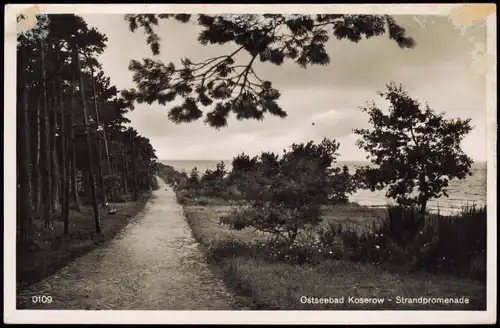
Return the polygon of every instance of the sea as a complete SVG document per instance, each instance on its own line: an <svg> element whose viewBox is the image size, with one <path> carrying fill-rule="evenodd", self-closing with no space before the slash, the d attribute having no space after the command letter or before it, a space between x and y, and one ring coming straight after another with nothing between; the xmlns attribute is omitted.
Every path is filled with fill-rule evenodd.
<svg viewBox="0 0 500 328"><path fill-rule="evenodd" d="M443 214L450 214L458 212L464 206L476 204L477 206L485 205L487 201L487 167L486 162L479 162L473 164L471 169L472 175L462 180L451 180L447 189L449 197L443 197L429 201L428 206L429 211L434 212L438 211ZM195 166L200 173L210 169L215 169L217 163L224 162L227 170L231 170L231 160L160 160L163 164L171 166L180 171L189 173ZM382 207L395 202L386 198L384 190L373 192L369 190L360 190L350 196L350 201L363 205L375 207ZM342 167L346 164L351 173L359 166L367 165L369 163L357 162L339 162L334 165Z"/></svg>

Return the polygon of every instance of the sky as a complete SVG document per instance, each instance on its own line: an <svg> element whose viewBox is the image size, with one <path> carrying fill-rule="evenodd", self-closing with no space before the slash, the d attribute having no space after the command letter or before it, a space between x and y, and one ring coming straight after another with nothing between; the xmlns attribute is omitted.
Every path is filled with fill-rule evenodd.
<svg viewBox="0 0 500 328"><path fill-rule="evenodd" d="M226 160L244 152L250 155L256 155L263 151L280 152L294 143L319 141L326 137L336 139L340 144L340 161L364 161L366 153L354 146L358 137L352 133L352 129L369 127L367 114L358 109L369 101L384 105L377 93L384 90L386 84L392 81L402 84L411 96L438 112L445 112L448 117L470 118L475 129L466 137L462 145L464 151L476 161L486 161L486 91L484 75L474 67L474 54L485 52L486 30L485 21L478 21L466 29L455 27L446 16L395 16L396 21L406 28L408 34L418 43L414 49L401 49L385 35L356 43L332 39L326 44L331 61L328 66L317 66L304 69L289 61L280 66L259 62L253 67L260 78L269 79L281 93L279 103L288 115L285 119L268 116L262 121L238 121L233 118L229 120L228 126L217 131L200 121L177 125L167 119L168 110L177 103L170 103L166 106L139 104L128 115L132 126L151 140L159 158L165 160ZM89 25L96 28L108 37L107 50L99 57L105 73L118 89L133 88L132 74L127 68L131 59L154 58L141 29L131 33L123 15L112 14L81 15ZM193 23L184 24L171 20L161 22L156 31L162 39L159 58L165 62L180 63L181 58L188 58L194 61L229 53L235 49L236 45L202 46L196 41L200 29ZM236 61L246 65L248 59L241 55Z"/></svg>

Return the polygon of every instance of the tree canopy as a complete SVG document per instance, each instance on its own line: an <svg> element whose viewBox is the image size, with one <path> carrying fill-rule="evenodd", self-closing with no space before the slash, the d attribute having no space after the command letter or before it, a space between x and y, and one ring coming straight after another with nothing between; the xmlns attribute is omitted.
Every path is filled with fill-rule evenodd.
<svg viewBox="0 0 500 328"><path fill-rule="evenodd" d="M123 95L127 100L150 104L156 102L164 106L178 97L185 101L180 105L172 107L167 115L175 123L190 122L204 118L204 122L215 128L227 127L227 119L232 112L238 120L254 119L262 120L267 114L284 118L288 115L277 103L281 93L273 86L272 81L260 79L252 67L257 60L278 65L291 61L304 68L314 65L328 65L331 59L324 45L333 37L339 40L345 39L354 42L386 34L402 48L413 48L415 41L406 35L406 31L390 15L286 15L276 14L254 15L209 15L199 14L196 21L201 28L198 40L201 45L216 44L235 44L234 51L226 55L206 59L200 62L194 62L187 58L182 59L181 67L176 67L173 62L166 64L159 60L147 58L131 61L129 68L133 73L136 88L123 91ZM124 16L133 32L142 27L146 35L146 41L155 56L160 53L160 36L154 31L162 19L173 19L183 23L189 22L193 16L188 14L132 14ZM250 58L246 63L235 62L235 55L242 52L248 54Z"/></svg>
<svg viewBox="0 0 500 328"><path fill-rule="evenodd" d="M146 190L152 183L152 165L157 157L149 140L141 136L133 129L127 126L128 120L125 115L132 107L130 102L121 97L106 75L97 57L106 49L107 37L96 29L89 27L82 17L71 14L37 15L37 22L34 28L19 34L17 42L17 73L19 77L17 86L18 112L17 128L18 138L18 188L20 203L19 216L22 239L29 240L33 232L30 227L33 218L42 218L51 223L61 212L61 206L65 211L65 233L67 233L69 203L65 203L71 188L71 202L80 210L80 198L85 203L95 201L93 186L94 172L92 166L96 167L97 192L104 196L111 194L111 202L129 197L128 182L132 182L134 193ZM105 182L112 177L116 181L115 188L124 190L109 190ZM106 204L106 197L101 197L102 203ZM98 220L97 204L94 211ZM19 15L18 20L26 19ZM98 222L95 229L99 232Z"/></svg>
<svg viewBox="0 0 500 328"><path fill-rule="evenodd" d="M447 119L444 113L435 113L427 104L423 106L406 92L401 85L390 83L385 91L378 94L391 103L387 111L380 108L374 103L370 103L365 107L361 107L364 112L368 113L372 129L355 129L355 133L362 137L358 142L358 146L369 153L368 157L376 168L364 168L366 175L366 181L372 190L388 187L387 197L392 198L403 204L418 204L421 210L425 211L427 201L432 198L447 196L446 189L450 180L455 178L463 179L470 174L472 159L464 153L461 147L462 140L472 129L469 119Z"/></svg>

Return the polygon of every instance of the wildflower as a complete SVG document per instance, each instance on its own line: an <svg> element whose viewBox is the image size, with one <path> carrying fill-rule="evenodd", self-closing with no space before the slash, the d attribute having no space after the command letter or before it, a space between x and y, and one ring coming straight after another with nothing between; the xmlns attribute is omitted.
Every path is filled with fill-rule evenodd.
<svg viewBox="0 0 500 328"><path fill-rule="evenodd" d="M376 249L380 249L380 246L379 245L375 245L375 246Z"/></svg>
<svg viewBox="0 0 500 328"><path fill-rule="evenodd" d="M329 254L332 254L334 252L330 251L329 250Z"/></svg>

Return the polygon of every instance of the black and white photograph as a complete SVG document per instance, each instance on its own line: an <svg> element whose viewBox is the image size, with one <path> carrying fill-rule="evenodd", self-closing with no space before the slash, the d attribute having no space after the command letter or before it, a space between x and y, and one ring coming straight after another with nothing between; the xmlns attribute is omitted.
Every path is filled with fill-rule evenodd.
<svg viewBox="0 0 500 328"><path fill-rule="evenodd" d="M210 4L156 5L97 4L45 5L6 5L4 152L4 322L17 323L495 323L496 317L496 8L494 4L277 5Z"/></svg>

